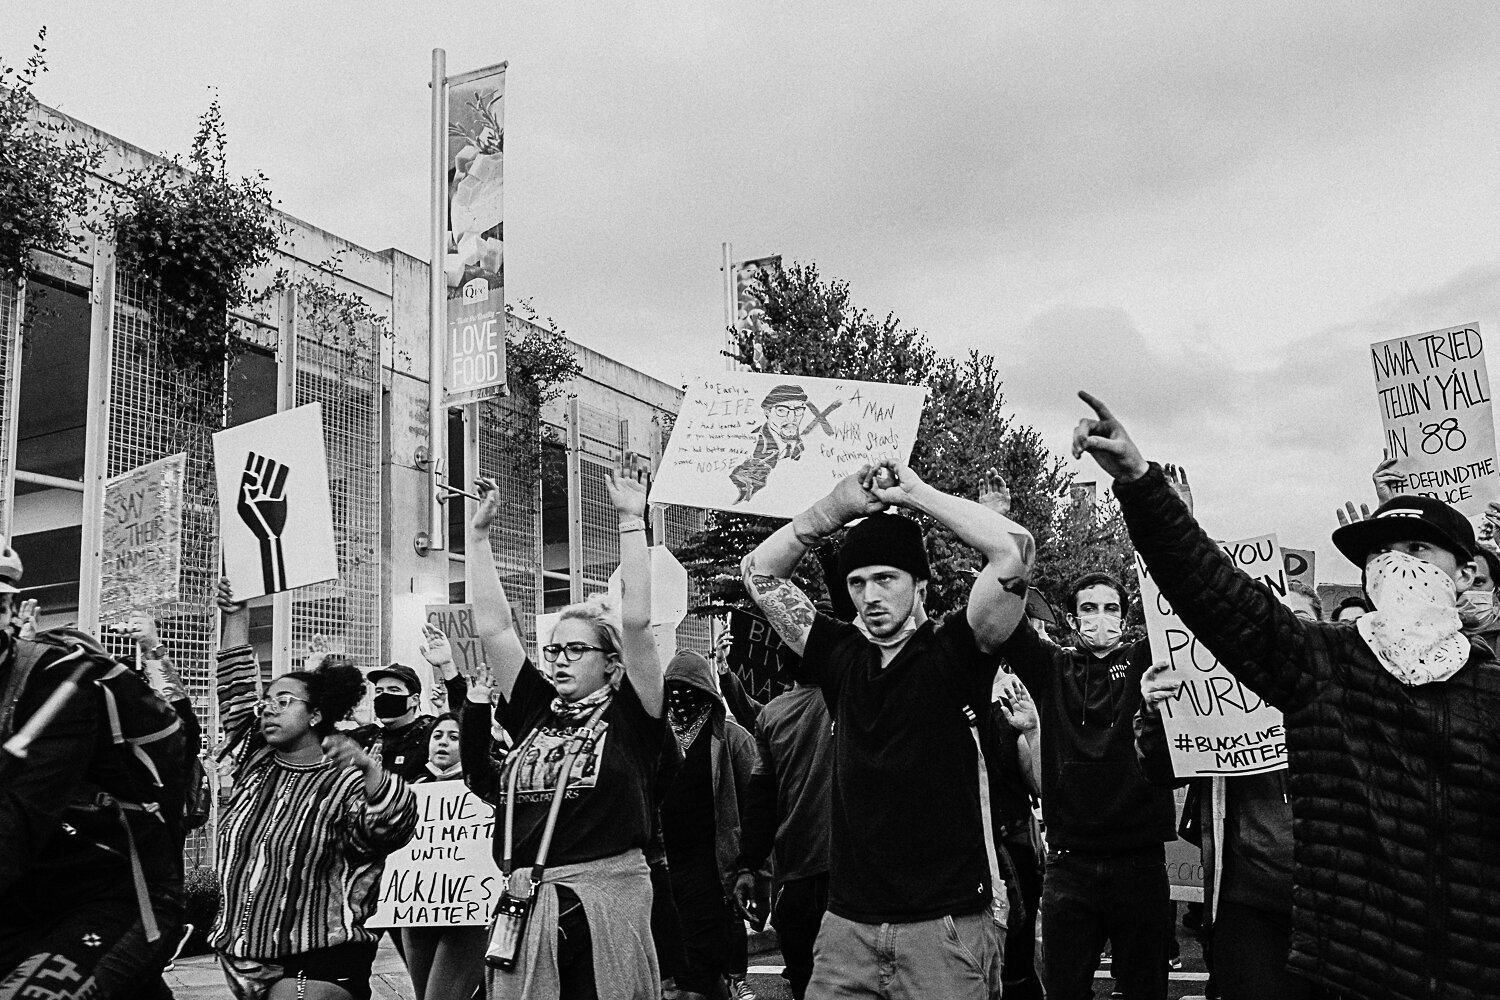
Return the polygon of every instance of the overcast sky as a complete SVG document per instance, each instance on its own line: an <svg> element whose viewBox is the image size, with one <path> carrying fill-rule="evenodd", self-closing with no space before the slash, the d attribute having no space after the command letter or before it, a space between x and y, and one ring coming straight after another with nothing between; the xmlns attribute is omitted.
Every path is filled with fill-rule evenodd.
<svg viewBox="0 0 1500 1000"><path fill-rule="evenodd" d="M1060 451L1083 409L1071 393L1086 387L1112 404L1150 457L1188 466L1203 522L1221 538L1278 531L1285 546L1318 548L1320 579L1356 578L1327 541L1337 501L1373 498L1367 474L1379 456L1380 425L1366 343L1476 320L1492 342L1500 332L1500 7L1489 3L1021 4L597 2L129 3L6 0L0 51L14 65L46 23L51 70L37 90L45 102L153 152L183 152L214 87L230 128L232 169L265 171L288 212L376 250L394 245L425 259L430 49L445 47L450 74L509 59L506 153L506 294L531 300L577 340L674 383L722 368L721 241L743 258L779 253L850 281L859 304L896 314L952 354L974 348L997 355L1013 408Z"/></svg>

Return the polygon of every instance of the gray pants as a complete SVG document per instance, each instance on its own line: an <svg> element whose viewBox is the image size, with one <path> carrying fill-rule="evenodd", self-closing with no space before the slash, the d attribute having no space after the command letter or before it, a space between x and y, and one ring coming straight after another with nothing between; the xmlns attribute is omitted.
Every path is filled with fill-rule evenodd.
<svg viewBox="0 0 1500 1000"><path fill-rule="evenodd" d="M883 1000L923 1000L927 998L951 998L955 1000L993 1000L1001 996L1005 931L983 912L912 923L861 924L830 913L825 914L814 951L814 971L806 993L808 1000L851 1000L856 997Z"/></svg>

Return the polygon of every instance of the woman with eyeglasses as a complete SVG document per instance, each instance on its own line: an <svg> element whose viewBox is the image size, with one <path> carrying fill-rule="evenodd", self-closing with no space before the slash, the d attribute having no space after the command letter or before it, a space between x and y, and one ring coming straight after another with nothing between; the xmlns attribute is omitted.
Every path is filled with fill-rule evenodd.
<svg viewBox="0 0 1500 1000"><path fill-rule="evenodd" d="M333 730L363 698L366 686L361 671L344 656L332 655L313 670L293 671L275 679L255 706L259 721L237 760L233 787L219 824L219 864L223 899L210 938L234 996L240 1000L368 1000L378 937L363 925L375 908L384 858L411 839L417 820L415 796L402 780L388 773L353 740ZM223 659L250 655L247 612L221 587L220 607L225 610Z"/></svg>
<svg viewBox="0 0 1500 1000"><path fill-rule="evenodd" d="M654 789L665 739L663 673L650 625L650 571L644 520L646 487L627 473L607 479L607 491L620 520L621 609L600 597L564 609L543 655L550 670L551 684L528 658L492 557L488 535L502 508L494 481L479 481L484 498L471 522L467 549L472 567L474 618L498 701L494 714L516 743L503 765L489 757L491 690L480 682L470 687L462 728L461 752L467 781L478 796L496 804L494 855L504 872L507 867L507 826L512 827L509 856L510 896L532 898L513 968L491 967L486 978L490 998L565 998L569 1000L657 1000L662 992L651 932L651 881L644 853L652 832ZM533 884L532 875L555 798L558 810L541 879ZM556 794L562 776L567 776L562 797Z"/></svg>

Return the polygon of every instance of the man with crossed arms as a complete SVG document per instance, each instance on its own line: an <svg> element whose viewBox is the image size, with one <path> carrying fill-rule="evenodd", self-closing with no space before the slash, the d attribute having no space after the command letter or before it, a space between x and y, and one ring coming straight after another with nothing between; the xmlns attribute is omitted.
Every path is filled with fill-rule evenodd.
<svg viewBox="0 0 1500 1000"><path fill-rule="evenodd" d="M818 937L808 999L916 997L989 998L1000 996L1006 893L982 813L980 738L987 714L998 649L1023 616L1034 545L1030 533L999 513L927 486L906 464L888 459L841 481L830 494L769 536L742 564L746 585L759 607L822 689L835 723L829 908ZM930 571L919 524L888 509L898 506L931 516L984 556L986 565L971 588L966 610L935 625L922 607ZM805 552L861 517L839 548L839 575L859 614L854 625L823 615L789 579Z"/></svg>

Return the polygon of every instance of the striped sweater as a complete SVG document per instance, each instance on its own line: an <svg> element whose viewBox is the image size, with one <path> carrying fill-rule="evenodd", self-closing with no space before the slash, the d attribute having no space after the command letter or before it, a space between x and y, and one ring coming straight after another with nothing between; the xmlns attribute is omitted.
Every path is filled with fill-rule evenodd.
<svg viewBox="0 0 1500 1000"><path fill-rule="evenodd" d="M209 939L213 949L238 957L271 960L346 943L375 941L376 935L363 925L375 908L385 857L411 840L417 821L416 797L402 779L386 773L374 798L367 798L360 771L336 768L326 761L304 766L286 764L266 747L245 762L219 824L219 867L223 881L222 904Z"/></svg>

